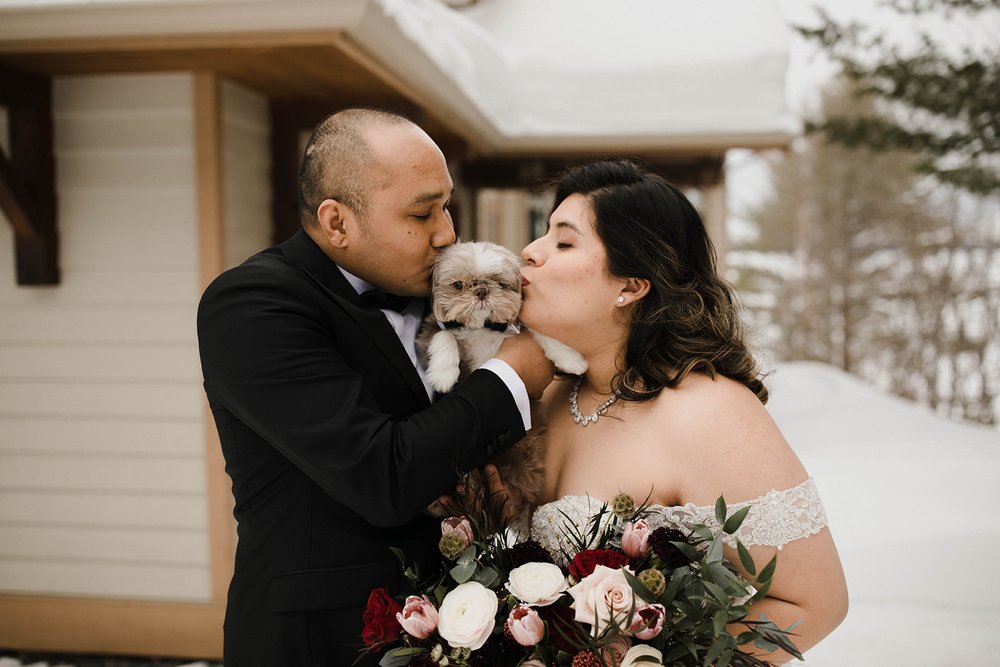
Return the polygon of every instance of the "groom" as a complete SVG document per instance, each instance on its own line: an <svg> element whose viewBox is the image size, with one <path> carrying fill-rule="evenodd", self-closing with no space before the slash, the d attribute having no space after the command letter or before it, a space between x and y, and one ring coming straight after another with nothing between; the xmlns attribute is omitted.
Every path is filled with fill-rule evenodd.
<svg viewBox="0 0 1000 667"><path fill-rule="evenodd" d="M306 149L299 178L301 230L287 242L264 251L217 278L204 293L198 312L199 343L206 390L232 483L239 538L225 621L224 665L282 667L351 665L359 654L364 606L372 588L396 585L400 567L388 548L397 546L416 559L431 558L440 534L438 523L422 513L424 507L454 486L457 473L483 465L490 454L519 440L530 426L527 397L538 397L552 377L552 367L528 336L509 338L495 358L434 403L416 358L414 339L430 288L430 268L436 253L456 240L448 208L453 186L442 153L426 133L403 117L373 110L353 109L336 113L318 125Z"/></svg>

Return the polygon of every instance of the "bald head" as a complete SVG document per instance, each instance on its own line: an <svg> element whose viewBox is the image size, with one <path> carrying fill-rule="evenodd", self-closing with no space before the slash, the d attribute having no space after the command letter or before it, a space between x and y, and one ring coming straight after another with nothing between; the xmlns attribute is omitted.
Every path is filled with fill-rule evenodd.
<svg viewBox="0 0 1000 667"><path fill-rule="evenodd" d="M354 108L341 111L329 116L316 127L306 147L299 175L299 212L301 225L307 228L317 224L316 211L324 199L334 199L350 207L359 219L366 219L369 194L382 186L383 172L379 168L379 158L370 138L381 128L408 126L419 129L411 120L399 115L375 109Z"/></svg>

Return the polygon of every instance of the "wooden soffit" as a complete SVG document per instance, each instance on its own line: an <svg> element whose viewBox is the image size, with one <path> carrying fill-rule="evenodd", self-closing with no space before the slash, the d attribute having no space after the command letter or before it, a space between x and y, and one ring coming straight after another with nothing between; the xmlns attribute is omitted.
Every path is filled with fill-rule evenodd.
<svg viewBox="0 0 1000 667"><path fill-rule="evenodd" d="M293 32L171 35L0 41L0 65L18 71L52 77L94 74L183 71L210 71L254 89L276 103L336 101L338 106L370 106L392 109L416 109L415 118L431 135L444 141L461 138L456 132L425 109L421 110L405 84L355 46L351 39L340 30L292 31Z"/></svg>

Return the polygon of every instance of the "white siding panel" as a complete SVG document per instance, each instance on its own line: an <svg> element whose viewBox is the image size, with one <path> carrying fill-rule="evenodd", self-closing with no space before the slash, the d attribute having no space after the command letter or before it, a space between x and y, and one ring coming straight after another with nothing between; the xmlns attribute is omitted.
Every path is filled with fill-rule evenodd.
<svg viewBox="0 0 1000 667"><path fill-rule="evenodd" d="M139 74L56 78L53 90L62 284L49 287L20 287L14 282L13 236L6 221L0 223L0 592L205 601L211 597L204 447L204 404L194 322L200 286L192 76L188 74Z"/></svg>
<svg viewBox="0 0 1000 667"><path fill-rule="evenodd" d="M113 270L105 265L110 259L105 251L102 270L69 268L63 265L62 282L59 286L36 289L19 288L11 282L0 280L0 310L9 305L37 304L49 307L68 307L90 305L105 305L147 307L154 305L191 307L191 294L197 291L197 278L189 271L138 271L121 267Z"/></svg>
<svg viewBox="0 0 1000 667"><path fill-rule="evenodd" d="M180 109L171 111L155 113L151 112L138 116L133 113L110 115L103 113L94 115L76 114L62 114L59 119L60 131L56 139L56 150L64 152L71 151L82 151L107 150L119 148L126 151L161 148L175 150L180 146L186 146L190 141L190 109ZM151 129L151 123L155 126L155 130Z"/></svg>
<svg viewBox="0 0 1000 667"><path fill-rule="evenodd" d="M116 117L121 116L132 117L173 111L188 115L192 114L193 94L190 74L160 74L156 75L132 74L123 75L66 77L59 78L53 90L53 104L58 126L63 117L84 114ZM157 129L154 123L149 125L149 131L154 134Z"/></svg>
<svg viewBox="0 0 1000 667"><path fill-rule="evenodd" d="M66 417L58 419L49 416L44 421L27 415L20 418L7 417L0 419L0 452L59 452L96 455L118 453L133 455L147 455L151 457L180 456L197 457L203 453L203 425L196 419L181 421L168 419L125 421L114 419L100 420L88 415L81 418Z"/></svg>
<svg viewBox="0 0 1000 667"><path fill-rule="evenodd" d="M162 530L175 529L200 531L203 537L208 526L204 498L199 495L105 492L101 493L18 490L14 491L0 491L0 523L36 526L106 527L128 532L144 532L155 528Z"/></svg>
<svg viewBox="0 0 1000 667"><path fill-rule="evenodd" d="M77 456L63 454L56 456L42 456L11 454L0 454L0 486L11 490L106 491L141 492L174 492L201 493L205 488L205 478L202 461L197 460L144 459L140 458Z"/></svg>
<svg viewBox="0 0 1000 667"><path fill-rule="evenodd" d="M77 151L61 154L57 164L57 177L61 191L70 192L89 189L148 188L154 189L169 188L194 188L193 152L190 148L174 149L130 151ZM145 211L137 210L130 213L140 220Z"/></svg>
<svg viewBox="0 0 1000 667"><path fill-rule="evenodd" d="M200 376L200 368L197 348L189 345L165 346L105 347L25 345L2 345L0 349L0 366L5 377L21 379L29 378L53 380L85 381L104 380L189 381Z"/></svg>
<svg viewBox="0 0 1000 667"><path fill-rule="evenodd" d="M0 314L0 341L34 341L99 342L103 341L126 342L130 341L153 342L190 342L196 335L196 307L194 303L190 307L165 309L143 308L75 307L51 308L35 306L7 306ZM122 279L127 280L129 276L123 275Z"/></svg>
<svg viewBox="0 0 1000 667"><path fill-rule="evenodd" d="M138 562L167 565L173 564L208 565L208 555L199 531L190 530L124 531L105 528L29 526L5 525L0 523L0 542L6 545L7 558L42 559L77 559L118 562Z"/></svg>
<svg viewBox="0 0 1000 667"><path fill-rule="evenodd" d="M124 419L173 418L183 420L196 421L201 418L202 401L199 383L193 380L178 384L120 383L98 384L92 382L69 384L39 381L0 381L0 415L38 415L43 418L51 415L62 416L84 416L117 417Z"/></svg>

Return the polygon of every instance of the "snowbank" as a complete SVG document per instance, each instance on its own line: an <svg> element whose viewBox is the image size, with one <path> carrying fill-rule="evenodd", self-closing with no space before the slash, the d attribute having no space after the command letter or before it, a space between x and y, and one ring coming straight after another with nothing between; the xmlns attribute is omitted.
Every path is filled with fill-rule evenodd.
<svg viewBox="0 0 1000 667"><path fill-rule="evenodd" d="M771 379L770 412L818 484L846 572L852 605L844 624L806 656L810 667L857 667L905 664L911 667L942 667L947 665L996 664L1000 649L1000 582L995 573L996 554L1000 548L1000 522L995 516L993 498L1000 466L1000 431L944 420L921 407L885 394L852 376L825 365L801 362L782 365Z"/></svg>

